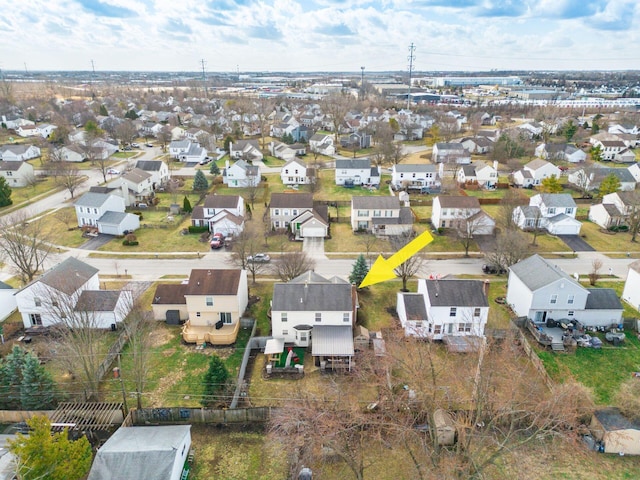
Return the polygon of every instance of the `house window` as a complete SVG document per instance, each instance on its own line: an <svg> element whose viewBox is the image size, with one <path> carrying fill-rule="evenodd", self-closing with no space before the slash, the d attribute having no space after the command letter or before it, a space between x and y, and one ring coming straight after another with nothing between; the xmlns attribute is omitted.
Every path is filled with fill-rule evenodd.
<svg viewBox="0 0 640 480"><path fill-rule="evenodd" d="M457 313L457 307L451 307L449 316L451 317L455 317Z"/></svg>
<svg viewBox="0 0 640 480"><path fill-rule="evenodd" d="M83 207L79 207L79 213L83 213Z"/></svg>
<svg viewBox="0 0 640 480"><path fill-rule="evenodd" d="M288 175L289 171L288 173L288 169L285 169L285 175Z"/></svg>
<svg viewBox="0 0 640 480"><path fill-rule="evenodd" d="M292 214L293 216L297 216L298 214L298 210L296 209L292 209Z"/></svg>
<svg viewBox="0 0 640 480"><path fill-rule="evenodd" d="M480 317L481 311L481 309L480 308L476 308L475 307L473 316L476 317Z"/></svg>
<svg viewBox="0 0 640 480"><path fill-rule="evenodd" d="M575 312L573 311L568 311L567 313L568 317L573 317Z"/></svg>
<svg viewBox="0 0 640 480"><path fill-rule="evenodd" d="M400 178L404 178L404 173L400 173Z"/></svg>
<svg viewBox="0 0 640 480"><path fill-rule="evenodd" d="M381 211L379 210L374 210L373 215L373 217L380 217L381 215Z"/></svg>
<svg viewBox="0 0 640 480"><path fill-rule="evenodd" d="M343 322L349 322L350 320L350 314L348 313L343 313Z"/></svg>
<svg viewBox="0 0 640 480"><path fill-rule="evenodd" d="M98 209L96 208L94 208L94 213L97 214L98 213Z"/></svg>
<svg viewBox="0 0 640 480"><path fill-rule="evenodd" d="M42 322L41 315L39 314L29 314L29 318L32 326L42 326Z"/></svg>
<svg viewBox="0 0 640 480"><path fill-rule="evenodd" d="M288 330L284 329L283 331L282 329L282 335L284 336L288 335Z"/></svg>
<svg viewBox="0 0 640 480"><path fill-rule="evenodd" d="M280 213L279 209L274 209L274 215L280 215Z"/></svg>
<svg viewBox="0 0 640 480"><path fill-rule="evenodd" d="M412 176L412 178L416 178L416 173L413 173Z"/></svg>
<svg viewBox="0 0 640 480"><path fill-rule="evenodd" d="M552 304L556 304L557 302L558 295L556 294L552 294L554 295L551 295L550 303Z"/></svg>
<svg viewBox="0 0 640 480"><path fill-rule="evenodd" d="M470 323L462 323L458 324L458 332L464 332L468 333L471 332L472 324Z"/></svg>
<svg viewBox="0 0 640 480"><path fill-rule="evenodd" d="M555 214L556 212L556 208L554 207L549 207L548 210L548 214Z"/></svg>
<svg viewBox="0 0 640 480"><path fill-rule="evenodd" d="M442 326L440 325L435 325L434 328L434 335L440 335L442 332Z"/></svg>
<svg viewBox="0 0 640 480"><path fill-rule="evenodd" d="M213 306L213 297L209 296L207 296L206 299L206 305L209 306Z"/></svg>
<svg viewBox="0 0 640 480"><path fill-rule="evenodd" d="M319 312L316 312L315 315L315 321L317 322L321 322L322 316L323 315Z"/></svg>
<svg viewBox="0 0 640 480"><path fill-rule="evenodd" d="M36 307L40 307L42 306L41 299L37 298L39 297L34 297L34 303Z"/></svg>
<svg viewBox="0 0 640 480"><path fill-rule="evenodd" d="M196 317L201 317L201 312L196 312Z"/></svg>
<svg viewBox="0 0 640 480"><path fill-rule="evenodd" d="M358 210L358 216L361 217L368 217L369 215L369 214L368 210Z"/></svg>
<svg viewBox="0 0 640 480"><path fill-rule="evenodd" d="M574 297L576 296L572 295L569 295L567 301L568 304L574 304Z"/></svg>
<svg viewBox="0 0 640 480"><path fill-rule="evenodd" d="M287 314L288 313L285 312L281 313L281 322L287 322Z"/></svg>
<svg viewBox="0 0 640 480"><path fill-rule="evenodd" d="M231 324L232 322L232 314L229 312L220 312L220 320L223 321L224 324Z"/></svg>

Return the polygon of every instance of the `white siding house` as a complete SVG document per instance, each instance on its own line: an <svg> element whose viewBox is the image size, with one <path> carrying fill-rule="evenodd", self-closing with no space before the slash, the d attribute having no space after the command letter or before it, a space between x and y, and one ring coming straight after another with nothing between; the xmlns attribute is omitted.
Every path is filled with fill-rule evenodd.
<svg viewBox="0 0 640 480"><path fill-rule="evenodd" d="M380 168L374 164L372 167L370 159L337 159L335 163L335 181L336 185L346 186L363 185L379 186L380 182Z"/></svg>
<svg viewBox="0 0 640 480"><path fill-rule="evenodd" d="M461 222L473 222L474 234L481 235L489 235L493 234L495 227L495 221L483 211L477 198L473 197L459 196L438 196L433 201L431 222L434 228L455 228L459 226Z"/></svg>
<svg viewBox="0 0 640 480"><path fill-rule="evenodd" d="M388 236L408 234L412 230L413 224L413 215L409 207L402 206L400 200L395 196L352 196L351 207L351 225L353 231L366 231L381 236Z"/></svg>
<svg viewBox="0 0 640 480"><path fill-rule="evenodd" d="M419 190L431 187L436 188L440 188L440 182L436 166L431 164L394 164L392 168L392 175L391 184L395 190L406 188Z"/></svg>
<svg viewBox="0 0 640 480"><path fill-rule="evenodd" d="M638 260L629 265L629 269L622 295L622 299L638 311L640 312L640 260Z"/></svg>

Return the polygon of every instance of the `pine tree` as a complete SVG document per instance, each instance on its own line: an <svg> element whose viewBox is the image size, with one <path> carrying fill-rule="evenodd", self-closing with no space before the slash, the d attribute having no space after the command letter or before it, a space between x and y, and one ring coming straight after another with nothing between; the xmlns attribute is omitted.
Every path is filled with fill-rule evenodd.
<svg viewBox="0 0 640 480"><path fill-rule="evenodd" d="M356 286L360 285L368 273L369 269L365 258L363 254L360 254L357 259L353 266L353 268L349 278L350 283L355 284Z"/></svg>
<svg viewBox="0 0 640 480"><path fill-rule="evenodd" d="M51 422L44 416L35 416L27 421L30 431L29 435L18 434L16 439L8 442L9 449L18 459L16 470L19 478L26 480L44 479L53 480L79 480L85 478L91 467L93 455L90 442L84 436L74 441L70 440L66 429L61 432L51 433Z"/></svg>
<svg viewBox="0 0 640 480"><path fill-rule="evenodd" d="M203 406L207 406L216 403L215 397L226 389L229 378L229 373L224 363L219 357L214 355L212 356L209 364L209 368L203 380L204 394L202 401Z"/></svg>
<svg viewBox="0 0 640 480"><path fill-rule="evenodd" d="M208 189L209 185L207 180L202 170L198 170L194 178L193 186L193 190L196 191L205 191Z"/></svg>
<svg viewBox="0 0 640 480"><path fill-rule="evenodd" d="M22 381L20 387L20 401L22 410L42 410L49 409L55 406L55 401L54 384L50 375L40 364L39 360L33 354L27 354L22 368Z"/></svg>
<svg viewBox="0 0 640 480"><path fill-rule="evenodd" d="M224 140L224 142L223 147L225 151L230 152L230 144L233 143L234 139L229 135L227 135Z"/></svg>
<svg viewBox="0 0 640 480"><path fill-rule="evenodd" d="M132 109L131 109L126 112L125 117L126 118L133 120L137 119L138 117L137 113Z"/></svg>
<svg viewBox="0 0 640 480"><path fill-rule="evenodd" d="M215 161L212 161L210 167L210 173L215 176L219 175L220 174L220 170L218 166Z"/></svg>
<svg viewBox="0 0 640 480"><path fill-rule="evenodd" d="M11 200L11 196L12 190L6 182L4 177L0 177L0 207L11 205L14 202Z"/></svg>
<svg viewBox="0 0 640 480"><path fill-rule="evenodd" d="M192 211L192 206L187 196L185 196L183 202L183 211L187 213L191 213Z"/></svg>
<svg viewBox="0 0 640 480"><path fill-rule="evenodd" d="M104 104L102 104L101 106L100 104L99 114L102 116L109 116L108 110Z"/></svg>

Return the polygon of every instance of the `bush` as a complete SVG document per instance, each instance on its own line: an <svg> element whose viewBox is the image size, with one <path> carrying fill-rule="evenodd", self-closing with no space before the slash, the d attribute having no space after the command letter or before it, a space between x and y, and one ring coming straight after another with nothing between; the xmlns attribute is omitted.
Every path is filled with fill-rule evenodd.
<svg viewBox="0 0 640 480"><path fill-rule="evenodd" d="M188 232L192 234L199 234L204 232L208 232L208 226L194 226L192 225L188 227Z"/></svg>
<svg viewBox="0 0 640 480"><path fill-rule="evenodd" d="M142 212L138 211L134 212L133 213L138 216L140 221L143 220L143 216Z"/></svg>
<svg viewBox="0 0 640 480"><path fill-rule="evenodd" d="M131 241L125 239L122 243L125 246L135 246L139 245L139 242L137 240Z"/></svg>
<svg viewBox="0 0 640 480"><path fill-rule="evenodd" d="M443 235L444 234L444 230L446 230L442 227L438 227L437 229L437 233L440 235Z"/></svg>

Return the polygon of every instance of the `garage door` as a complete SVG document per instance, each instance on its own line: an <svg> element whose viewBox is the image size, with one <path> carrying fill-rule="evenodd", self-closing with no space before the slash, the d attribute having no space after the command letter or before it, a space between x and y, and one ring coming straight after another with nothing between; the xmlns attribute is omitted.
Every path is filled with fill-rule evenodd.
<svg viewBox="0 0 640 480"><path fill-rule="evenodd" d="M100 233L108 234L113 235L118 235L118 229L117 225L107 225L101 224L100 223L99 228Z"/></svg>
<svg viewBox="0 0 640 480"><path fill-rule="evenodd" d="M303 237L314 238L320 237L321 238L325 236L325 229L322 227L306 227L301 230L301 234Z"/></svg>
<svg viewBox="0 0 640 480"><path fill-rule="evenodd" d="M570 224L557 224L552 226L553 230L549 232L558 235L577 235L579 232L579 224L578 226Z"/></svg>

